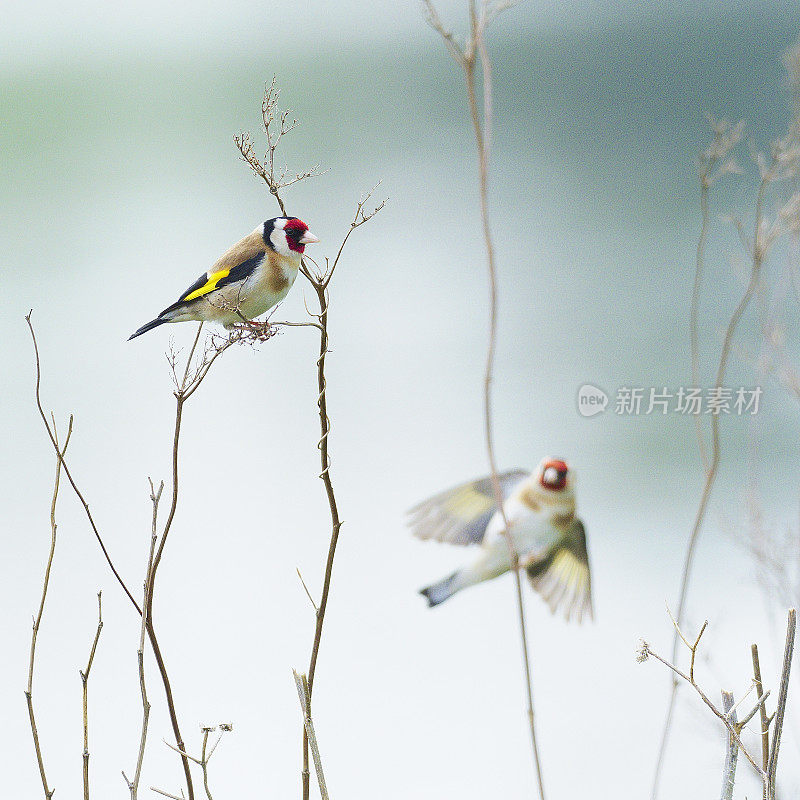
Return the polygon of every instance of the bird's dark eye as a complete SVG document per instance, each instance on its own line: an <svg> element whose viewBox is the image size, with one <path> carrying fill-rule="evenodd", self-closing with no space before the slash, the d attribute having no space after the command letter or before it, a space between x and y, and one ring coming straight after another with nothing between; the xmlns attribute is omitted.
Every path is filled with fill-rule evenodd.
<svg viewBox="0 0 800 800"><path fill-rule="evenodd" d="M305 231L298 226L287 226L285 229L286 235L296 240L302 237Z"/></svg>

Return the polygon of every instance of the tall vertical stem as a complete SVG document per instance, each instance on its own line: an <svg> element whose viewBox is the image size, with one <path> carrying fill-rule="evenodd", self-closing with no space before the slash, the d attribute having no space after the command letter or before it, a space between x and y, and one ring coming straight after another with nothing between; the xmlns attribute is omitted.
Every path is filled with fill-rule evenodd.
<svg viewBox="0 0 800 800"><path fill-rule="evenodd" d="M513 542L509 524L504 508L502 492L499 481L494 447L491 386L492 382L496 349L498 291L494 247L491 234L488 204L488 167L492 125L492 103L491 66L483 35L485 18L478 19L474 2L470 2L470 17L473 43L479 54L483 70L484 120L481 124L475 85L475 51L471 48L464 61L469 108L479 156L479 190L482 227L486 251L489 282L489 332L484 379L484 424L486 445L495 500L503 519L505 537L509 550L514 575L527 698L527 710L534 763L540 800L545 800L544 787L535 724L532 677L527 636L520 570L519 557Z"/></svg>

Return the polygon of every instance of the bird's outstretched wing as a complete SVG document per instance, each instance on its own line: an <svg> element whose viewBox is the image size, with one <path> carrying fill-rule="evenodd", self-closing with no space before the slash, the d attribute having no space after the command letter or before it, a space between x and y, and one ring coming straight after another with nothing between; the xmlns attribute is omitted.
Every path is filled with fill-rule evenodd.
<svg viewBox="0 0 800 800"><path fill-rule="evenodd" d="M423 502L408 511L408 524L417 538L431 540L459 545L479 544L482 540L487 526L496 509L491 479L487 477L454 487ZM516 469L498 475L504 499L508 497L516 485L530 473Z"/></svg>
<svg viewBox="0 0 800 800"><path fill-rule="evenodd" d="M544 557L526 566L526 570L533 587L544 599L554 614L560 609L567 620L574 619L580 623L585 614L593 620L593 608L591 592L591 577L584 525L579 519L574 519L564 538L551 548Z"/></svg>

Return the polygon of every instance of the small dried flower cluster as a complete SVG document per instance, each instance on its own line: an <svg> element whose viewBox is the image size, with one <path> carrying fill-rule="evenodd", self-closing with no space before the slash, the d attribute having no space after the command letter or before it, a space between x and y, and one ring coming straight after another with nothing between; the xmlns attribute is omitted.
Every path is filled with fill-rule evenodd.
<svg viewBox="0 0 800 800"><path fill-rule="evenodd" d="M708 189L720 178L727 174L741 174L742 171L735 159L729 157L731 152L741 140L744 130L744 121L739 121L735 126L725 120L717 120L709 114L708 118L713 134L711 142L700 154L698 167L699 177L704 188Z"/></svg>
<svg viewBox="0 0 800 800"><path fill-rule="evenodd" d="M290 121L291 110L279 111L277 106L280 92L273 77L272 81L266 88L262 105L262 123L267 138L268 150L262 160L255 154L251 134L244 132L235 136L234 140L244 161L248 163L255 174L264 180L271 194L277 198L283 214L287 213L278 195L280 190L306 179L320 175L319 164L302 173L290 173L286 166L277 173L275 165L275 152L281 139L299 124L295 118Z"/></svg>
<svg viewBox="0 0 800 800"><path fill-rule="evenodd" d="M637 663L643 663L649 659L650 653L649 644L643 639L641 639L637 648L636 655L636 659Z"/></svg>

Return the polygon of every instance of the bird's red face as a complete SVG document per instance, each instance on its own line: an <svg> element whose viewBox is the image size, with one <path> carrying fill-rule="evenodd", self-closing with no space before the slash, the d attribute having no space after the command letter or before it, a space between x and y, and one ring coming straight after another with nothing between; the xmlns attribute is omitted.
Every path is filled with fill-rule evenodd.
<svg viewBox="0 0 800 800"><path fill-rule="evenodd" d="M308 227L304 222L297 218L291 218L286 221L283 229L286 236L287 244L290 250L302 254L306 244L314 243L320 241L317 237L310 233Z"/></svg>
<svg viewBox="0 0 800 800"><path fill-rule="evenodd" d="M539 479L541 486L552 491L561 491L567 486L568 466L563 460L557 459L549 459L542 466Z"/></svg>

